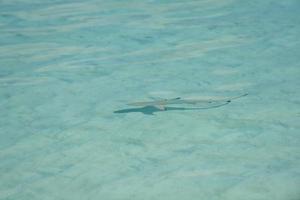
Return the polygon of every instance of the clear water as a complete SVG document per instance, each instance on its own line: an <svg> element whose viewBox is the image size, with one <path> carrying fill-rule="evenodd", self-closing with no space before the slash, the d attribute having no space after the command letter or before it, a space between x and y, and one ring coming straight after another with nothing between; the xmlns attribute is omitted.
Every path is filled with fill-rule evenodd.
<svg viewBox="0 0 300 200"><path fill-rule="evenodd" d="M193 0L189 1L167 0L88 0L84 1L68 0L0 0L0 199L11 200L60 200L92 199L115 200L196 200L200 199L219 200L300 200L300 92L300 0L254 0L250 1L234 0ZM246 93L250 94L217 109L189 110L185 105L164 111L153 108L139 108L122 112L117 111L134 108L127 106L128 102L148 100L152 98L197 97L231 97Z"/></svg>

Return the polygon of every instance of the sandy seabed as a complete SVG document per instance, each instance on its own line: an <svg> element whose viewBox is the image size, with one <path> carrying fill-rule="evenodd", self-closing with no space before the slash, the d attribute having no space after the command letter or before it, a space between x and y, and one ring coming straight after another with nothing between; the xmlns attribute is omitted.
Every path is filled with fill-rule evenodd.
<svg viewBox="0 0 300 200"><path fill-rule="evenodd" d="M0 200L85 200L89 199L118 200L300 200L300 48L300 4L298 0L254 0L250 1L232 0L193 0L189 1L153 0L140 1L136 0L89 0L83 1L67 0L0 0ZM132 108L126 103L160 98L192 97L196 98L229 97L240 95L246 93L250 95L214 109L192 110L184 105L162 111L151 108ZM153 115L144 114L143 109L152 109ZM125 108L126 112L116 112Z"/></svg>

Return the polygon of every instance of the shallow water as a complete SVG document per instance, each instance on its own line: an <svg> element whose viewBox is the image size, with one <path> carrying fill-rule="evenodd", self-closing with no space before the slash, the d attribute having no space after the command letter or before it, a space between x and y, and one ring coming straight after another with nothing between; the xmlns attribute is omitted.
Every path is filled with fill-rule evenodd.
<svg viewBox="0 0 300 200"><path fill-rule="evenodd" d="M300 137L299 133L300 103L300 39L300 4L298 0L257 0L249 1L227 0L193 0L189 1L151 0L144 1L130 0L118 1L88 0L84 1L58 0L0 0L0 199L12 200L16 199L33 200L61 199L146 200L154 199L187 200L205 199L214 200L296 200L300 199ZM190 106L176 105L164 111L152 107L136 108L128 106L129 102L146 101L152 98L197 98L232 97L249 92L247 97L236 100L227 105L211 109L194 109Z"/></svg>

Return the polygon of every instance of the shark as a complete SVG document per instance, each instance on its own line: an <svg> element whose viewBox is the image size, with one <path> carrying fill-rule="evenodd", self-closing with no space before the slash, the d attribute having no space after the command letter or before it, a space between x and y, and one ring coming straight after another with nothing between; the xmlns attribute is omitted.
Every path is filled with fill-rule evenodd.
<svg viewBox="0 0 300 200"><path fill-rule="evenodd" d="M164 111L168 105L177 105L181 104L190 105L208 104L213 104L215 105L211 107L215 107L216 104L223 105L225 105L229 103L233 100L249 95L246 93L241 95L229 98L208 98L210 99L185 98L179 97L167 99L155 99L151 101L144 101L128 103L127 105L131 106L140 107L154 107L159 110Z"/></svg>

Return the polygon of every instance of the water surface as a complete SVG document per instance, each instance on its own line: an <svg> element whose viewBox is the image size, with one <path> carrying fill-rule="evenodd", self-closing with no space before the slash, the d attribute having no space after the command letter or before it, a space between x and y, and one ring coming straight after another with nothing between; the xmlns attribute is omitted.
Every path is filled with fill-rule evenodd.
<svg viewBox="0 0 300 200"><path fill-rule="evenodd" d="M219 200L300 200L300 138L299 134L300 102L300 60L299 56L300 14L300 4L298 0L254 0L250 1L232 0L193 0L189 1L151 0L142 1L134 0L89 0L83 1L67 0L0 0L0 199L14 200L81 199L125 200L196 200L200 199ZM246 97L214 109L194 109L180 105L161 111L154 108L136 108L125 105L130 102L148 100L152 98L200 97L230 97L239 95L249 93ZM146 112L125 112L124 109L142 109Z"/></svg>

